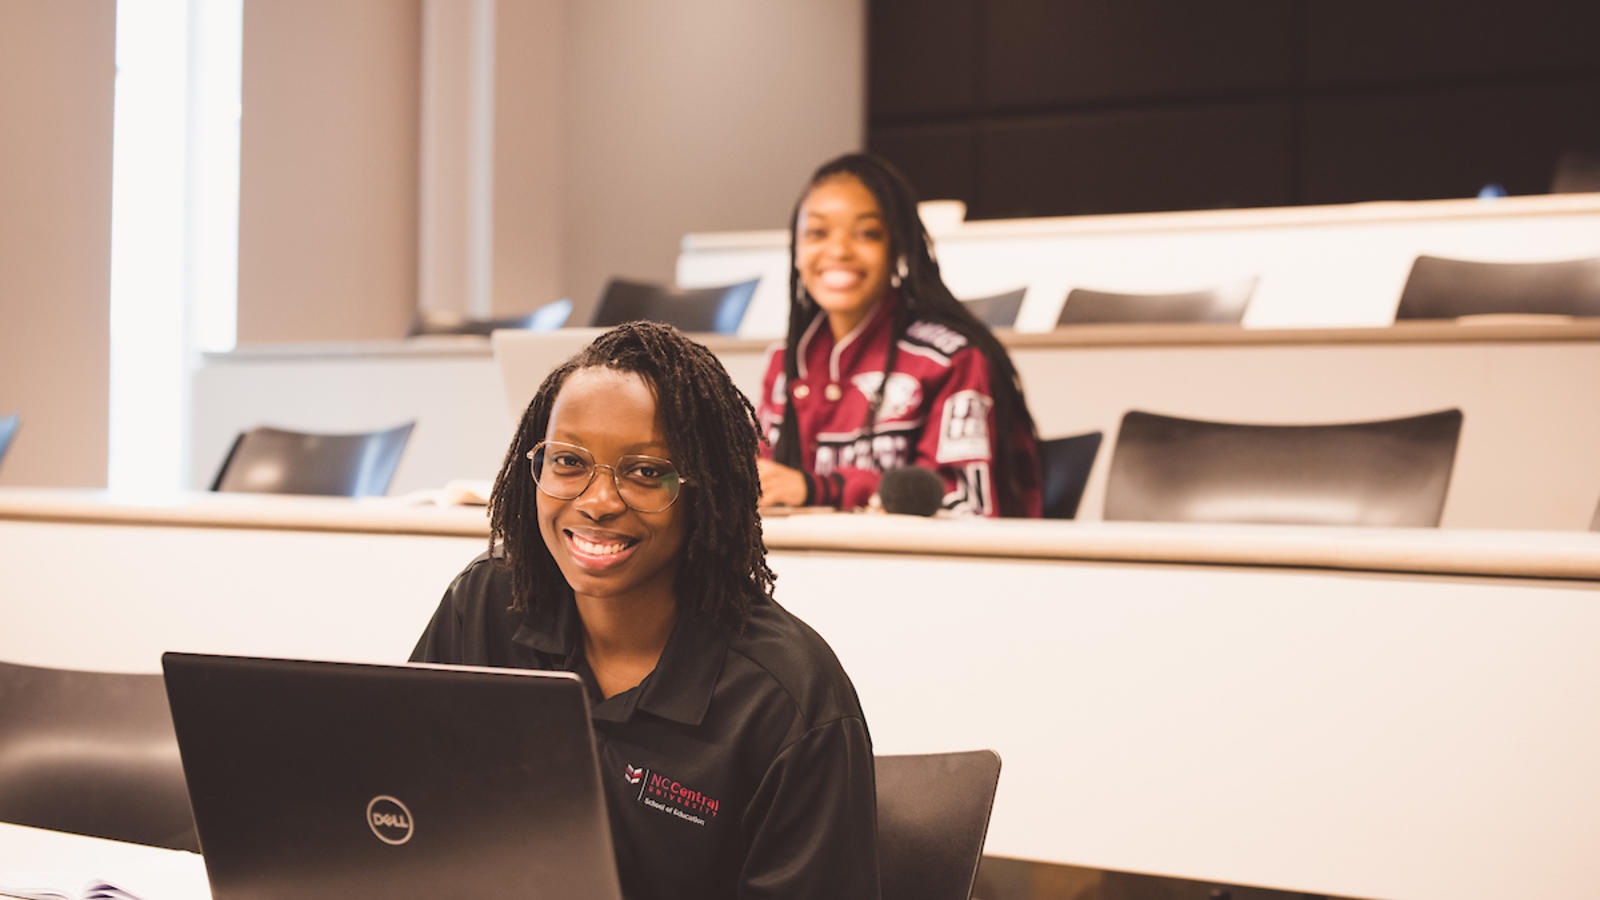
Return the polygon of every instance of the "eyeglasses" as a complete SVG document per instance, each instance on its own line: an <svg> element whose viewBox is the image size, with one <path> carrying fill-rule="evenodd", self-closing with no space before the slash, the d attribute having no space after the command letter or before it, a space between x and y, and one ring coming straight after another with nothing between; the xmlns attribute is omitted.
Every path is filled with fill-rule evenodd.
<svg viewBox="0 0 1600 900"><path fill-rule="evenodd" d="M533 478L540 491L555 499L572 500L582 495L592 483L598 469L604 468L610 471L618 495L629 508L642 513L651 513L665 510L675 502L686 479L678 473L669 460L641 455L625 455L609 466L596 463L591 453L581 446L545 440L528 452Z"/></svg>

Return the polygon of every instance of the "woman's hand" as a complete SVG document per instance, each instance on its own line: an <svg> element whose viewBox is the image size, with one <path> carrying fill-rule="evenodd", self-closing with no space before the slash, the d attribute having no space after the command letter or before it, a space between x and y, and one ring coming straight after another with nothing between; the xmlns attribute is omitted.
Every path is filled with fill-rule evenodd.
<svg viewBox="0 0 1600 900"><path fill-rule="evenodd" d="M800 506L805 503L807 490L805 477L802 472L767 459L758 459L757 463L761 489L759 507L768 507L778 505Z"/></svg>

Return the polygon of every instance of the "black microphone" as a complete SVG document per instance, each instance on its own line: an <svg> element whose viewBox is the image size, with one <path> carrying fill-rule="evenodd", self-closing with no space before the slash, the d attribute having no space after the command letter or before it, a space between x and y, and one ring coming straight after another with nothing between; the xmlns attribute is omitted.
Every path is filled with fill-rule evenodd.
<svg viewBox="0 0 1600 900"><path fill-rule="evenodd" d="M945 488L942 478L932 470L917 466L908 466L884 472L880 480L878 494L883 512L923 516L933 516L942 506Z"/></svg>

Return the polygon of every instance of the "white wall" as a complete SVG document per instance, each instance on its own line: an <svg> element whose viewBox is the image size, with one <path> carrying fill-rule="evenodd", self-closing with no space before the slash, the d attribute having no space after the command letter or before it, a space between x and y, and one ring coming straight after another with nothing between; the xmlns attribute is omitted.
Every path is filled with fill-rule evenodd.
<svg viewBox="0 0 1600 900"><path fill-rule="evenodd" d="M21 413L22 425L0 469L0 485L104 486L107 472L110 237L115 4L98 0L8 0L0 3L0 414Z"/></svg>

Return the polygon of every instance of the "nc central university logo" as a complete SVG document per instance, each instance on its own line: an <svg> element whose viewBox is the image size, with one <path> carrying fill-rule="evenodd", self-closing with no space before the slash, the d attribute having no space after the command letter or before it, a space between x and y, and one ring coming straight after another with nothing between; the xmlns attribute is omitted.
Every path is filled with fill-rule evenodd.
<svg viewBox="0 0 1600 900"><path fill-rule="evenodd" d="M686 786L669 776L641 767L625 764L624 775L626 782L631 785L639 785L640 789L636 798L642 805L703 827L708 820L717 817L720 805L718 800Z"/></svg>

